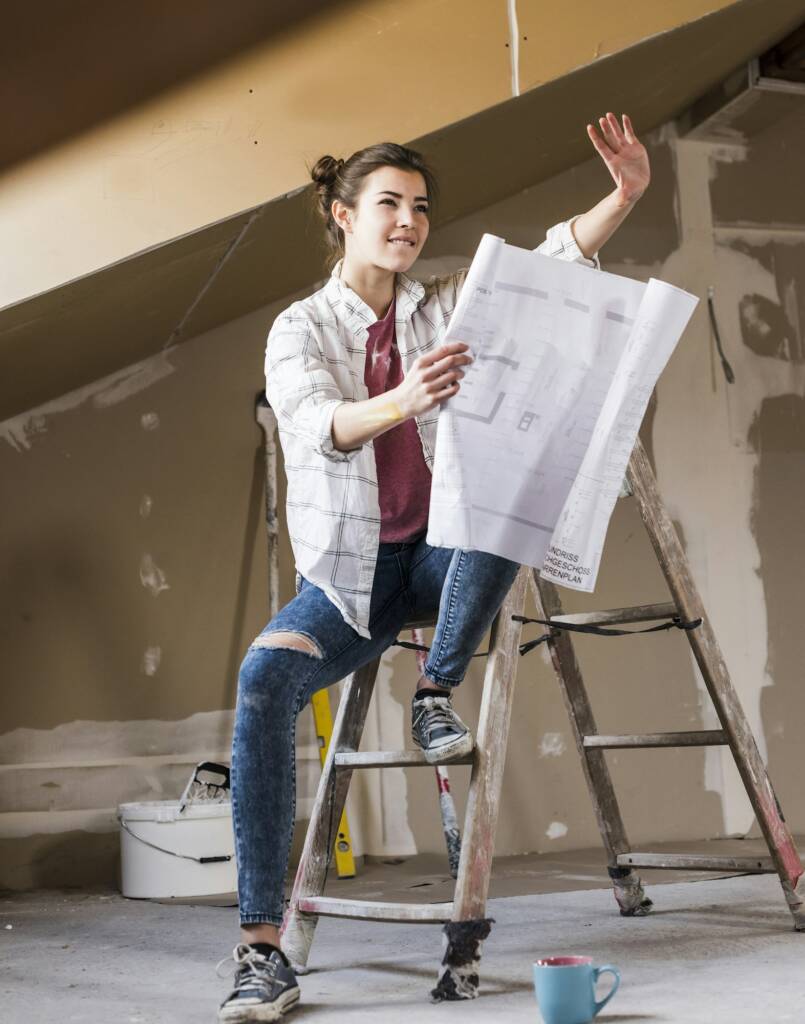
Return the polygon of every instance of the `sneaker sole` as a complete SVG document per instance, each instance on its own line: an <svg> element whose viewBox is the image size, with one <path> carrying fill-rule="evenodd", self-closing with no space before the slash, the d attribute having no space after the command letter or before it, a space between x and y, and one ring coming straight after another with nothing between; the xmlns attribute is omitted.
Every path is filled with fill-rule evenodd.
<svg viewBox="0 0 805 1024"><path fill-rule="evenodd" d="M459 739L432 749L424 749L425 760L430 764L448 763L471 752L474 746L473 735L468 731Z"/></svg>
<svg viewBox="0 0 805 1024"><path fill-rule="evenodd" d="M223 1007L218 1010L218 1021L222 1024L251 1024L251 1022L269 1022L279 1020L295 1006L301 996L299 988L295 987L273 1002L268 1004L253 1004L249 1006L240 1007L234 1006L229 1009Z"/></svg>

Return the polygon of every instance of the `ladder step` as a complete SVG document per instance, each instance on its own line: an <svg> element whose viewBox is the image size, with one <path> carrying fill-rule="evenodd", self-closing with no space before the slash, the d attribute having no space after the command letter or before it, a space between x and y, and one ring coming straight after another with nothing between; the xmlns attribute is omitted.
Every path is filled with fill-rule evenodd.
<svg viewBox="0 0 805 1024"><path fill-rule="evenodd" d="M582 613L561 614L551 616L551 621L560 623L564 622L577 625L586 625L607 626L634 623L669 618L680 613L674 603L662 603Z"/></svg>
<svg viewBox="0 0 805 1024"><path fill-rule="evenodd" d="M426 760L424 752L420 750L406 750L398 751L336 752L335 757L335 768L355 768L429 766L433 767L434 763ZM462 757L444 762L451 765L458 764L472 764L473 757L472 752Z"/></svg>
<svg viewBox="0 0 805 1024"><path fill-rule="evenodd" d="M704 857L697 855L684 855L641 853L636 852L617 856L617 866L679 870L730 871L753 873L774 873L776 869L770 857L730 857L724 856Z"/></svg>
<svg viewBox="0 0 805 1024"><path fill-rule="evenodd" d="M583 738L583 747L588 748L602 748L613 749L636 748L704 746L727 744L728 740L723 730L699 730L699 731L625 735L588 735Z"/></svg>
<svg viewBox="0 0 805 1024"><path fill-rule="evenodd" d="M347 918L414 923L444 923L451 920L453 911L453 902L432 904L398 903L333 898L322 896L300 897L298 907L302 913Z"/></svg>

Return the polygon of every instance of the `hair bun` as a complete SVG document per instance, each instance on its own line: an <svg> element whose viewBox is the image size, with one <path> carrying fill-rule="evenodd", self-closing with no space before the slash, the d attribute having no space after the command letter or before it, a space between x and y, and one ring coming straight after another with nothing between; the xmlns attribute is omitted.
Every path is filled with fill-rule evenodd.
<svg viewBox="0 0 805 1024"><path fill-rule="evenodd" d="M311 171L311 177L319 192L329 192L332 188L338 175L344 166L345 162L343 159L337 159L330 155L324 155L316 162Z"/></svg>

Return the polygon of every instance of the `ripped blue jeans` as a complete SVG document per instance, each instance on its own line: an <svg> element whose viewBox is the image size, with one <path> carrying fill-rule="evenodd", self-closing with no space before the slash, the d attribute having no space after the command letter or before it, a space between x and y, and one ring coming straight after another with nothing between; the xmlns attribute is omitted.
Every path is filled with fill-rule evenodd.
<svg viewBox="0 0 805 1024"><path fill-rule="evenodd" d="M439 616L424 674L445 688L460 684L471 659L515 579L518 565L494 554L430 547L422 535L409 542L380 544L372 592L369 627L371 639L360 637L321 590L303 578L298 595L277 614L248 650L240 670L232 755L232 803L241 923L281 924L284 907L284 887L295 816L295 731L297 715L316 691L331 685L378 656L392 644L407 621ZM280 631L301 635L309 651L265 646L267 636Z"/></svg>

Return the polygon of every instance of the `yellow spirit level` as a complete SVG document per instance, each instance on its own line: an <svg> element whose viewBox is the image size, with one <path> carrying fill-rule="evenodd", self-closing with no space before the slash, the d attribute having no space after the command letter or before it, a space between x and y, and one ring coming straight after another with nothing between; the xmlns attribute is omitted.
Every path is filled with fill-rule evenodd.
<svg viewBox="0 0 805 1024"><path fill-rule="evenodd" d="M321 764L324 765L332 734L332 719L329 698L326 688L314 693L311 701L319 749ZM341 816L335 843L335 854L338 878L350 878L356 876L355 864L346 813L345 809Z"/></svg>

